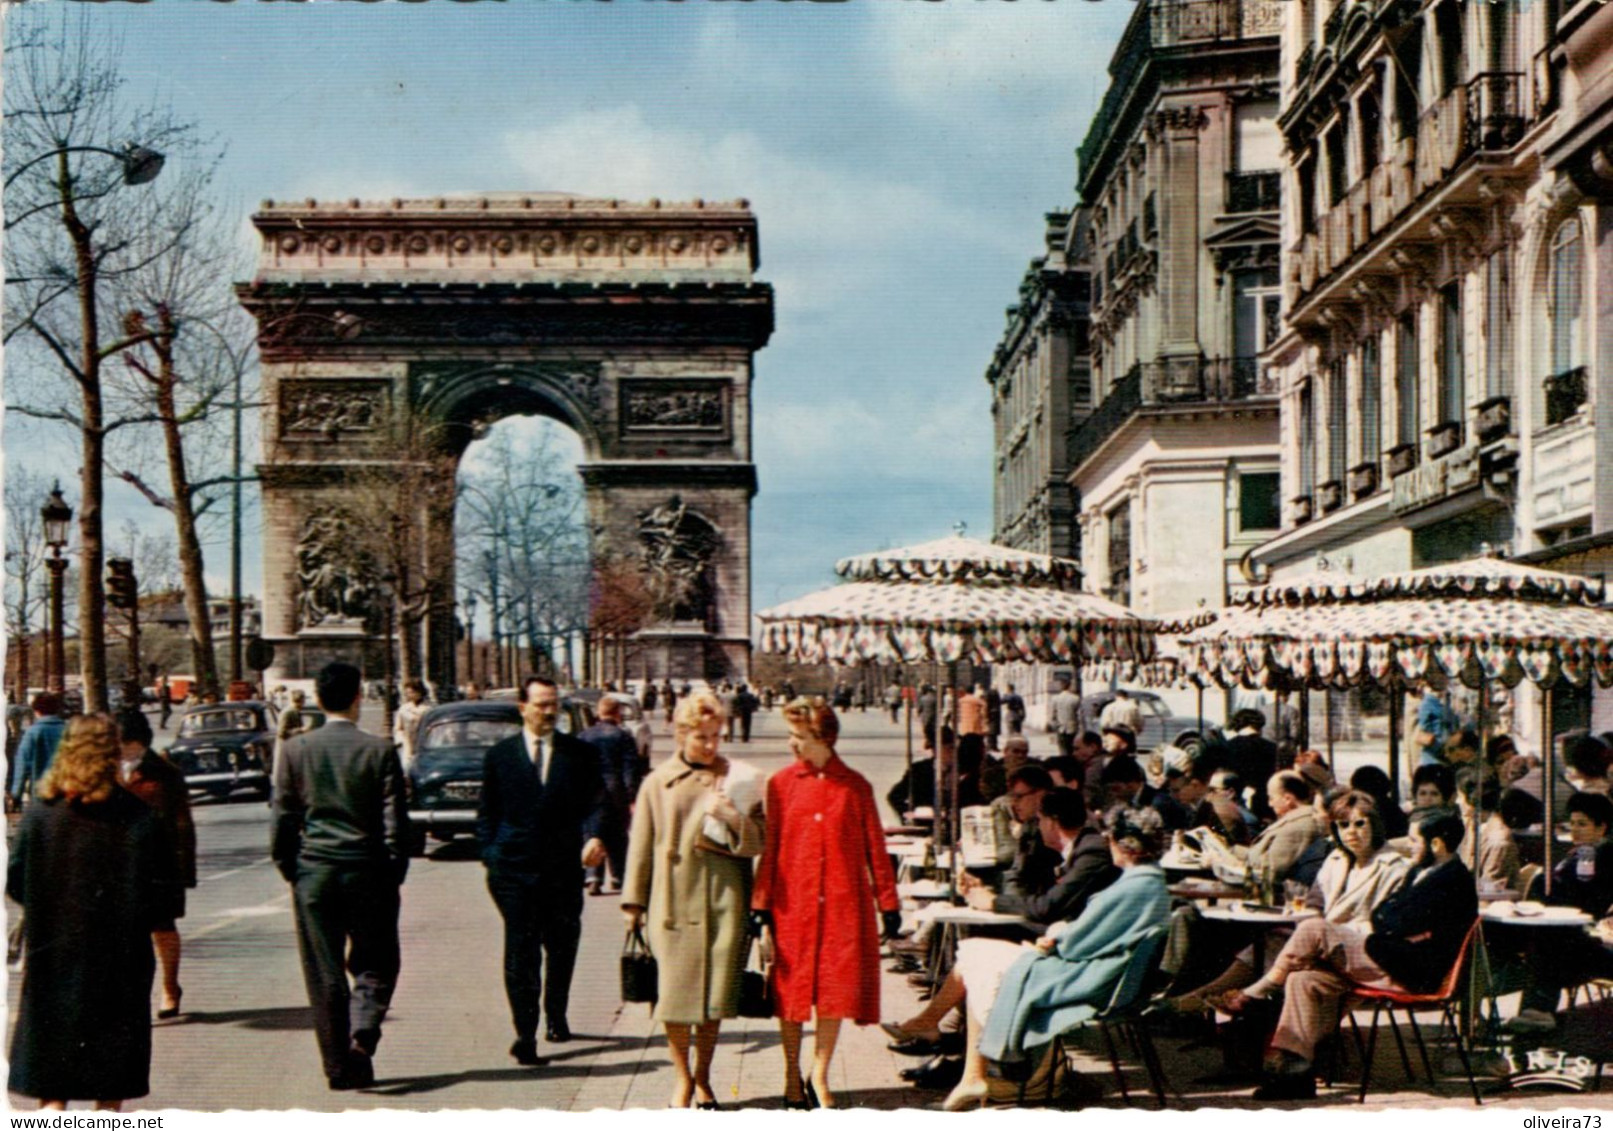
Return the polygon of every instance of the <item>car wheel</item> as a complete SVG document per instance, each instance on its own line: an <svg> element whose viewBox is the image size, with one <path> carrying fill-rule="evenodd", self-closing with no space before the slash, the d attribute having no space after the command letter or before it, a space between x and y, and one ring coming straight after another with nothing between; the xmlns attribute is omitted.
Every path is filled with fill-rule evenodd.
<svg viewBox="0 0 1613 1131"><path fill-rule="evenodd" d="M1201 735L1197 733L1188 733L1178 737L1174 744L1192 759L1197 759L1206 747L1206 743Z"/></svg>

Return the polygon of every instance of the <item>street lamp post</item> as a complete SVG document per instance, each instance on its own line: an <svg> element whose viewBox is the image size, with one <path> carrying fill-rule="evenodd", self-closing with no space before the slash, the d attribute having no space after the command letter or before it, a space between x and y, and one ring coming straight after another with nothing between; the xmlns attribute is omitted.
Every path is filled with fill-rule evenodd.
<svg viewBox="0 0 1613 1131"><path fill-rule="evenodd" d="M69 527L73 517L73 511L63 498L59 480L41 510L45 541L51 552L47 564L50 574L49 643L47 653L47 688L58 693L65 691L65 660L63 588L63 576L68 564L62 553L67 544Z"/></svg>
<svg viewBox="0 0 1613 1131"><path fill-rule="evenodd" d="M467 593L464 603L466 610L466 629L468 682L473 684L477 681L474 630L475 615L478 603L475 593Z"/></svg>

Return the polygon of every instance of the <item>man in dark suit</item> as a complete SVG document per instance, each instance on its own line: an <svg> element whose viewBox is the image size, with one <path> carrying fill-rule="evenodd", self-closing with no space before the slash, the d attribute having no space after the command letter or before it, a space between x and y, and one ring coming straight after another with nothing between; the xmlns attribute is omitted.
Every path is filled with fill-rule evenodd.
<svg viewBox="0 0 1613 1131"><path fill-rule="evenodd" d="M1236 773L1242 782L1255 786L1250 807L1256 817L1264 821L1272 820L1275 816L1258 784L1267 781L1278 769L1276 744L1262 735L1267 721L1263 713L1247 707L1236 712L1230 721L1235 734L1226 744L1224 755L1224 767Z"/></svg>
<svg viewBox="0 0 1613 1131"><path fill-rule="evenodd" d="M316 677L316 695L329 720L323 728L288 739L274 766L272 857L281 873L292 884L300 956L324 1068L332 1090L366 1087L374 1082L372 1059L400 969L398 926L401 886L408 867L409 832L404 779L397 753L388 740L358 730L360 671L351 665L338 662L327 665Z"/></svg>
<svg viewBox="0 0 1613 1131"><path fill-rule="evenodd" d="M609 818L601 832L609 864L613 891L619 891L623 882L630 811L642 779L638 742L622 725L624 707L620 698L608 694L601 697L597 705L598 722L581 733L580 739L594 749L605 789ZM591 895L603 894L604 864L588 869L588 890Z"/></svg>
<svg viewBox="0 0 1613 1131"><path fill-rule="evenodd" d="M602 864L607 856L602 836L608 816L605 790L596 754L586 743L554 730L561 706L557 686L547 678L527 677L520 707L525 725L522 732L491 747L486 754L477 829L490 892L505 923L504 980L517 1038L509 1051L520 1065L545 1064L535 1050L540 997L548 1019L546 1035L554 1043L571 1039L566 1014L580 930L584 868Z"/></svg>
<svg viewBox="0 0 1613 1131"><path fill-rule="evenodd" d="M986 888L965 884L966 903L978 909L1019 915L1040 926L1078 918L1091 896L1119 878L1105 836L1087 825L1087 810L1080 791L1061 787L1047 791L1040 797L1038 827L1045 845L1059 854L1059 862L1052 886L1043 892L1029 895L1011 891L994 894Z"/></svg>

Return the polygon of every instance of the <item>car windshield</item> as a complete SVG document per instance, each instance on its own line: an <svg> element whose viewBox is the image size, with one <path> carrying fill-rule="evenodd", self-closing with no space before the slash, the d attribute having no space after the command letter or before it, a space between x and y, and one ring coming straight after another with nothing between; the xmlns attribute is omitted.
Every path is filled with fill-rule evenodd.
<svg viewBox="0 0 1613 1131"><path fill-rule="evenodd" d="M182 722L181 733L186 735L231 732L250 732L260 729L255 713L250 710L227 710L221 711L188 714Z"/></svg>
<svg viewBox="0 0 1613 1131"><path fill-rule="evenodd" d="M421 750L430 750L461 747L489 747L518 733L522 727L518 720L510 719L483 718L445 719L430 724L421 736L419 745Z"/></svg>

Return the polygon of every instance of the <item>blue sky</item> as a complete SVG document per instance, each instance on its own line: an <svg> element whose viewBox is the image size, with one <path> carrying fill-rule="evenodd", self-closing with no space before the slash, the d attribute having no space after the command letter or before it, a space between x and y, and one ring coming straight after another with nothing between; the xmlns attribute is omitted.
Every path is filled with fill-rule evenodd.
<svg viewBox="0 0 1613 1131"><path fill-rule="evenodd" d="M777 333L757 361L754 432L761 487L753 512L753 602L757 609L829 583L838 556L944 535L959 520L983 538L991 528L991 426L984 372L1030 256L1040 253L1044 211L1072 203L1075 150L1105 84L1107 59L1133 7L1130 0L851 0L847 3L617 0L486 3L211 3L206 0L157 0L153 4L97 6L96 16L123 34L130 97L166 99L228 144L221 184L244 216L261 198L379 198L476 190L561 190L592 196L750 198L761 226L761 277L777 288ZM111 520L160 521L146 503L120 489L110 494ZM223 545L211 549L209 576L221 581L227 564ZM257 545L247 551L249 589L258 585Z"/></svg>

